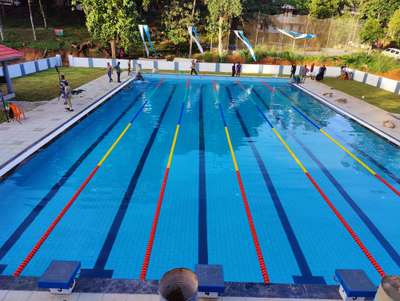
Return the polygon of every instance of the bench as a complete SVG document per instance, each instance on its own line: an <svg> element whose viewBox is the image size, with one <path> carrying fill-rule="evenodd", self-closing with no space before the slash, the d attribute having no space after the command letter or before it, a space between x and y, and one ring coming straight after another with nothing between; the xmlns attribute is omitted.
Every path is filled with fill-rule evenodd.
<svg viewBox="0 0 400 301"><path fill-rule="evenodd" d="M43 275L39 278L38 283L38 288L48 288L52 294L71 294L73 289L75 285L76 279L80 270L81 263L77 261L67 261L53 260Z"/></svg>
<svg viewBox="0 0 400 301"><path fill-rule="evenodd" d="M357 300L362 301L366 298L374 298L377 290L376 286L372 283L366 274L363 270L356 270L337 269L335 272L335 276L340 285L339 292L341 296L344 301Z"/></svg>
<svg viewBox="0 0 400 301"><path fill-rule="evenodd" d="M198 297L203 298L218 298L224 291L224 283L223 270L221 265L212 265L198 264L195 268L195 272L198 279Z"/></svg>

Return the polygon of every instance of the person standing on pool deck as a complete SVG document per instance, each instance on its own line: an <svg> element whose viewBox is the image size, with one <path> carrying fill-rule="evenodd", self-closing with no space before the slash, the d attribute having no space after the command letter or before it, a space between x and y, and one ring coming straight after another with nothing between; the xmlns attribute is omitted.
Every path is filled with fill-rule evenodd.
<svg viewBox="0 0 400 301"><path fill-rule="evenodd" d="M290 78L294 78L296 72L297 66L294 62L291 66L291 69Z"/></svg>
<svg viewBox="0 0 400 301"><path fill-rule="evenodd" d="M66 82L64 88L64 97L65 101L64 104L66 104L66 109L69 111L74 111L72 107L72 92L71 88L68 83L69 82Z"/></svg>
<svg viewBox="0 0 400 301"><path fill-rule="evenodd" d="M110 63L108 61L107 64L107 74L109 78L109 79L110 84L113 80L112 78L113 70L113 69Z"/></svg>
<svg viewBox="0 0 400 301"><path fill-rule="evenodd" d="M240 77L241 73L241 69L242 67L240 62L238 62L236 66L236 76L239 77Z"/></svg>
<svg viewBox="0 0 400 301"><path fill-rule="evenodd" d="M191 63L191 73L189 74L193 75L193 73L196 75L198 75L198 73L196 69L196 60L193 59Z"/></svg>
<svg viewBox="0 0 400 301"><path fill-rule="evenodd" d="M120 83L121 83L120 77L121 73L121 71L120 62L117 62L117 66L116 64L115 68L117 75L117 82Z"/></svg>
<svg viewBox="0 0 400 301"><path fill-rule="evenodd" d="M63 73L60 77L59 86L60 93L58 99L63 98L61 99L65 99L64 95L65 91L65 89L64 89L66 84L68 84L67 79L66 81L65 76Z"/></svg>
<svg viewBox="0 0 400 301"><path fill-rule="evenodd" d="M232 68L232 77L235 77L236 73L236 65L237 64L233 63Z"/></svg>

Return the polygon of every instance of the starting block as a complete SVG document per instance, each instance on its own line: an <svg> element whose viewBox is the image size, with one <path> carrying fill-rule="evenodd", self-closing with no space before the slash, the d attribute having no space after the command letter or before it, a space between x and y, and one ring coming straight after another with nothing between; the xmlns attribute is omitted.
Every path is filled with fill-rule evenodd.
<svg viewBox="0 0 400 301"><path fill-rule="evenodd" d="M210 265L200 264L195 266L195 272L198 279L198 297L203 298L208 298L217 299L224 291L224 283L223 270L221 265Z"/></svg>
<svg viewBox="0 0 400 301"><path fill-rule="evenodd" d="M344 301L350 301L354 300L363 301L367 298L374 298L377 290L376 286L372 283L363 270L341 270L337 269L339 270L335 270L335 276L340 285L339 292L341 296Z"/></svg>
<svg viewBox="0 0 400 301"><path fill-rule="evenodd" d="M63 261L53 260L45 272L38 281L38 288L48 288L52 294L71 294L73 289L75 285L76 279L80 271L81 263L77 261Z"/></svg>

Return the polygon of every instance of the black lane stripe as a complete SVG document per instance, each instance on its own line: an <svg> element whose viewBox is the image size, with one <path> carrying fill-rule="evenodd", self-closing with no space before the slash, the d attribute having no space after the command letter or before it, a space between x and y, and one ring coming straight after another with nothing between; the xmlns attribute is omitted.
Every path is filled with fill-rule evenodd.
<svg viewBox="0 0 400 301"><path fill-rule="evenodd" d="M204 122L204 107L203 90L204 86L202 85L200 89L199 110L199 188L198 195L199 201L198 224L198 260L199 264L208 264L208 249L207 226L207 207L206 184L206 178L205 155L205 145Z"/></svg>
<svg viewBox="0 0 400 301"><path fill-rule="evenodd" d="M400 266L400 255L380 231L377 227L369 218L365 213L357 204L344 188L330 172L326 166L317 158L311 150L307 147L293 134L289 133L292 138L301 146L308 155L318 166L329 180L350 206L359 217L381 245L386 251L399 268Z"/></svg>
<svg viewBox="0 0 400 301"><path fill-rule="evenodd" d="M86 270L84 274L88 277L102 276L102 272L103 272L119 231L128 208L133 195L140 176L155 140L160 127L176 89L176 86L174 86L152 132L139 160L133 175L126 190L112 224L98 256L93 270Z"/></svg>
<svg viewBox="0 0 400 301"><path fill-rule="evenodd" d="M135 98L112 123L96 140L93 144L91 144L79 158L74 163L58 181L52 186L50 190L40 201L32 210L29 214L21 223L18 227L5 242L0 249L0 261L15 244L22 235L26 230L33 222L40 213L52 199L70 177L77 169L81 164L90 154L102 141L113 129L123 117L134 105L143 95L143 92L140 92Z"/></svg>
<svg viewBox="0 0 400 301"><path fill-rule="evenodd" d="M385 166L372 157L353 143L349 142L345 139L339 134L335 131L334 130L335 135L340 139L349 145L356 151L378 167L384 173L388 176L392 178L396 183L400 184L400 178ZM291 86L290 88L291 91L295 90L296 92L300 91L300 93L308 97L310 96L303 91L299 89L293 89ZM340 114L338 114L347 120L352 121L348 118ZM321 121L313 117L320 125ZM298 104L300 102L294 98L289 98L295 100L296 100ZM279 90L284 93L283 94L287 96L286 92ZM367 131L371 132L371 130L367 129ZM300 104L299 107L301 107ZM385 141L387 141L386 138Z"/></svg>
<svg viewBox="0 0 400 301"><path fill-rule="evenodd" d="M255 144L252 139L247 127L238 109L235 106L235 113L238 119L244 134L251 148L263 177L266 186L271 196L275 208L291 248L297 264L301 273L301 277L294 276L294 279L304 283L325 283L323 277L313 276L310 268L291 224L274 185L263 160ZM231 102L234 102L230 89L226 87L227 92Z"/></svg>
<svg viewBox="0 0 400 301"><path fill-rule="evenodd" d="M400 255L396 250L380 231L377 227L369 218L366 214L357 204L353 199L343 187L320 160L292 133L290 131L289 134L304 150L313 161L317 164L320 169L333 185L336 189L359 217L365 225L374 236L396 264L400 267ZM282 119L276 118L278 122L280 122L287 131L287 127ZM259 99L261 100L265 107L269 109L268 105L266 104L262 98L258 95Z"/></svg>

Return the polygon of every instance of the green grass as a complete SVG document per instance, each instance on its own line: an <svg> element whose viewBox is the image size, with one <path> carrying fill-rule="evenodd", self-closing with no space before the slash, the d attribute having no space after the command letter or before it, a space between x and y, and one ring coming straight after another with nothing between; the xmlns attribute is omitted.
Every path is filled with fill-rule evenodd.
<svg viewBox="0 0 400 301"><path fill-rule="evenodd" d="M79 44L90 40L89 32L83 27L61 27L64 31L64 37L56 37L52 29L37 28L36 32L37 36L37 41L33 40L32 30L29 27L25 28L11 27L4 30L5 39L3 43L8 47L17 48L22 48L26 47L35 49L46 50L44 49L50 50L69 49L72 43Z"/></svg>
<svg viewBox="0 0 400 301"><path fill-rule="evenodd" d="M38 101L49 100L58 96L59 90L58 76L55 69L50 69L29 76L18 78L13 80L14 89L16 94L16 99L24 101ZM60 68L60 72L65 75L71 86L74 89L80 86L105 74L105 69L99 68Z"/></svg>
<svg viewBox="0 0 400 301"><path fill-rule="evenodd" d="M338 90L346 93L357 98L361 99L386 111L394 113L400 113L400 96L390 92L369 85L354 81L346 80L341 80L334 78L324 78L323 83L328 85Z"/></svg>

